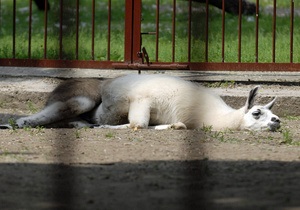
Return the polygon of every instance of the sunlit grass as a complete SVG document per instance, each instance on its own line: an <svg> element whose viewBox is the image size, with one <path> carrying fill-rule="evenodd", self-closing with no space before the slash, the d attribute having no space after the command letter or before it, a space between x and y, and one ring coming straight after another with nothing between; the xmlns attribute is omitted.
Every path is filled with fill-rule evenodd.
<svg viewBox="0 0 300 210"><path fill-rule="evenodd" d="M108 44L107 26L108 20L107 1L96 1L94 49L94 60L107 61L108 55L112 61L124 61L124 33L125 1L117 0L112 0L111 47L110 55L107 54ZM80 0L78 56L78 60L92 60L92 55L92 5L90 0ZM161 0L160 15L158 61L172 61L172 0ZM202 4L193 3L191 42L191 62L205 62L205 16ZM177 8L175 46L175 61L183 62L188 60L188 2L182 1L177 1ZM222 17L220 11L210 7L209 18L208 62L222 62L222 42L221 23ZM1 0L0 47L0 58L11 58L13 49L12 38L12 0ZM28 58L28 1L17 0L16 37L16 58ZM276 62L289 62L290 58L290 16L277 17L276 34ZM272 62L272 16L261 13L259 21L259 37L258 41L259 53L259 62ZM58 59L60 55L59 48L59 6L52 3L48 16L47 46L46 59ZM241 57L241 62L255 62L256 57L255 52L255 16L242 18ZM238 62L238 20L237 16L226 14L225 35L224 49L225 53L224 62ZM44 57L44 13L40 11L33 5L31 48L31 58L40 59ZM65 27L62 39L63 52L62 59L75 59L76 22L75 13L73 12L64 15L68 22L64 22ZM149 0L143 0L143 9L142 32L155 32L155 1ZM300 51L297 47L300 43L300 18L295 16L294 25L294 62L300 62ZM156 54L155 43L155 35L143 35L142 44L148 51L151 61L155 61ZM260 8L274 5L272 0L260 0ZM291 1L277 1L277 7L289 8ZM74 0L64 0L70 3L70 8L74 8ZM299 9L300 3L295 1L295 7Z"/></svg>

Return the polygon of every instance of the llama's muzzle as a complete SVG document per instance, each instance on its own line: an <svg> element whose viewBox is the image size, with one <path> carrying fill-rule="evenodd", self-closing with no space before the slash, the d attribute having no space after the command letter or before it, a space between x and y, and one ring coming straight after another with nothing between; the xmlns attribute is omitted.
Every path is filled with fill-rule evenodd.
<svg viewBox="0 0 300 210"><path fill-rule="evenodd" d="M271 120L270 124L269 122L268 125L271 131L275 131L280 128L280 119L276 117L272 117Z"/></svg>

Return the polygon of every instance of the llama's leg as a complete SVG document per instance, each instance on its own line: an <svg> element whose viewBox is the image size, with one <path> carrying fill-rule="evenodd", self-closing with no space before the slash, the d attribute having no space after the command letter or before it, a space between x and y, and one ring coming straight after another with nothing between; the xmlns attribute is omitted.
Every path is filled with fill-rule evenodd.
<svg viewBox="0 0 300 210"><path fill-rule="evenodd" d="M92 121L101 126L102 125L116 125L124 123L124 116L127 116L127 112L123 110L122 109L126 106L121 104L107 104L101 103L95 111L92 118ZM128 122L128 120L125 121Z"/></svg>
<svg viewBox="0 0 300 210"><path fill-rule="evenodd" d="M95 126L95 125L83 120L79 120L75 121L72 121L68 122L68 126L70 127L77 128L94 128Z"/></svg>
<svg viewBox="0 0 300 210"><path fill-rule="evenodd" d="M177 130L186 130L187 128L184 123L179 122L172 124L168 124L152 126L148 126L148 129L161 130L166 130L170 129ZM95 127L95 128L99 128L116 129L125 129L132 128L132 126L129 124L125 124L121 125L103 125ZM137 128L138 127L133 127L135 128Z"/></svg>
<svg viewBox="0 0 300 210"><path fill-rule="evenodd" d="M15 125L18 128L20 128L28 126L35 127L40 125L41 126L55 121L56 118L58 118L58 116L62 116L62 114L60 114L58 110L62 109L63 108L65 104L62 102L56 102L52 104L45 107L44 109L37 113L29 116L23 117L20 118L16 120ZM4 124L0 126L1 129L10 129L14 128L14 125L8 124Z"/></svg>
<svg viewBox="0 0 300 210"><path fill-rule="evenodd" d="M57 122L66 119L70 118L75 117L83 113L90 111L95 106L95 102L92 100L88 98L84 97L74 97L76 98L72 98L65 102L58 101L51 104L45 107L44 109L37 113L30 116L20 118L16 121L16 125L20 128L27 126L35 127Z"/></svg>
<svg viewBox="0 0 300 210"><path fill-rule="evenodd" d="M102 103L97 109L94 116L95 121L100 125L96 127L99 128L123 129L130 128L147 128L149 123L150 117L150 106L148 100L138 100L130 102L129 111L128 111L128 104L124 103L125 104L119 103ZM128 118L129 124L120 124L120 123L124 117L124 113L128 114Z"/></svg>
<svg viewBox="0 0 300 210"><path fill-rule="evenodd" d="M122 125L103 125L93 127L95 128L100 128L115 129L126 129L130 128L130 124L124 124Z"/></svg>
<svg viewBox="0 0 300 210"><path fill-rule="evenodd" d="M186 130L187 128L185 124L181 122L177 122L177 123L170 124L160 125L153 126L149 126L150 129L161 130L173 129L174 130Z"/></svg>
<svg viewBox="0 0 300 210"><path fill-rule="evenodd" d="M135 129L142 128L148 128L149 123L150 119L150 103L148 99L136 99L138 100L131 101L129 109L128 118L130 126L130 127Z"/></svg>
<svg viewBox="0 0 300 210"><path fill-rule="evenodd" d="M29 116L20 118L16 120L16 125L20 128L27 126L29 126L33 127L45 125L53 122L60 119L61 115L62 117L64 113L59 110L63 110L65 106L65 103L63 102L56 102L52 104L45 107L44 109L37 113Z"/></svg>

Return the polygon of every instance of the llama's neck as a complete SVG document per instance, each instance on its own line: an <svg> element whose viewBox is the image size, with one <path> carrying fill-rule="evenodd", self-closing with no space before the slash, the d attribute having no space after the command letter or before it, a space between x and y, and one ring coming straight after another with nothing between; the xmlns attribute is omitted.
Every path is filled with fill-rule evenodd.
<svg viewBox="0 0 300 210"><path fill-rule="evenodd" d="M245 108L242 108L237 110L233 109L229 110L226 112L221 112L217 114L219 115L210 119L214 119L209 123L212 125L212 129L215 130L222 130L227 129L240 130L243 123L244 109Z"/></svg>
<svg viewBox="0 0 300 210"><path fill-rule="evenodd" d="M206 125L211 125L214 131L215 130L222 130L227 129L240 130L243 123L243 118L245 114L244 109L245 108L237 109L232 109L232 108L228 106L224 106L218 110L219 111L215 110L209 114L207 113L206 117L203 120L209 124Z"/></svg>
<svg viewBox="0 0 300 210"><path fill-rule="evenodd" d="M199 96L198 97L194 97L195 101L197 107L194 107L195 110L198 110L198 114L194 116L194 120L199 123L193 123L199 126L197 128L201 128L204 126L212 126L212 130L223 130L227 128L236 130L240 128L241 122L243 118L244 112L243 108L238 110L234 109L225 103L225 101L219 96L209 90L204 89L204 90L198 92Z"/></svg>

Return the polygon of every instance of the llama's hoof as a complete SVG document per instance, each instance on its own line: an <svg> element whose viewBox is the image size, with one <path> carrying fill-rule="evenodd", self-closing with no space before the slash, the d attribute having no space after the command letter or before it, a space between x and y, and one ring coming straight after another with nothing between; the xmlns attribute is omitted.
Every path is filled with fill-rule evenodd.
<svg viewBox="0 0 300 210"><path fill-rule="evenodd" d="M186 130L187 128L185 124L181 122L176 122L178 123L175 123L171 125L171 129L178 130Z"/></svg>
<svg viewBox="0 0 300 210"><path fill-rule="evenodd" d="M91 124L90 123L89 128L97 128L101 125L97 124Z"/></svg>
<svg viewBox="0 0 300 210"><path fill-rule="evenodd" d="M8 124L3 124L5 125L0 125L0 129L13 129L13 127L12 126Z"/></svg>
<svg viewBox="0 0 300 210"><path fill-rule="evenodd" d="M109 128L109 126L107 125L94 125L93 128Z"/></svg>

